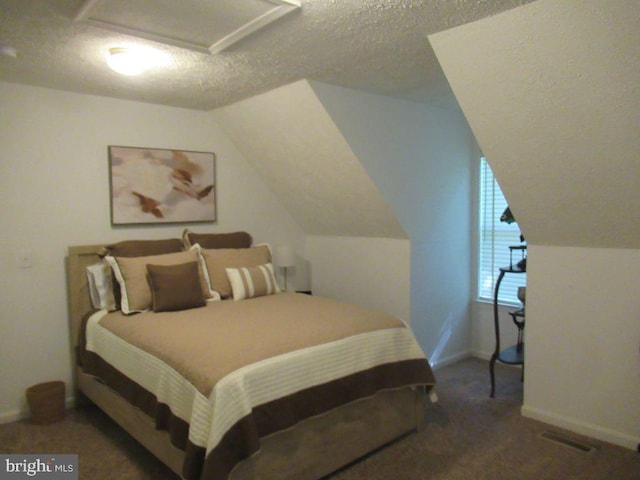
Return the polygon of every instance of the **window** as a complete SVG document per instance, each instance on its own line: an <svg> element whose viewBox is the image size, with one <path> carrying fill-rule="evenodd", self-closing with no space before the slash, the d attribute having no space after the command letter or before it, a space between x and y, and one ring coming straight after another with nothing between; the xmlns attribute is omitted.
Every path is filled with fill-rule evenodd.
<svg viewBox="0 0 640 480"><path fill-rule="evenodd" d="M507 203L486 159L484 157L480 159L479 192L479 226L478 299L493 301L494 288L499 272L499 267L508 267L510 263L510 255L509 246L524 245L520 240L520 231L517 223L508 224L500 221L500 217L506 208ZM498 303L516 304L520 305L517 295L517 288L526 284L526 274L511 275L507 274L502 281ZM513 251L513 264L517 263L521 257L521 251Z"/></svg>

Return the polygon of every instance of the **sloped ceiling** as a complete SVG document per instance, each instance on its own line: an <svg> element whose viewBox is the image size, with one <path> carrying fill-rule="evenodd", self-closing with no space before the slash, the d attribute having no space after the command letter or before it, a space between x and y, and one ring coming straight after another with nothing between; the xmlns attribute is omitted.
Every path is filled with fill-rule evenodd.
<svg viewBox="0 0 640 480"><path fill-rule="evenodd" d="M532 4L430 36L432 45L462 109L502 188L523 233L529 243L543 245L627 248L640 248L640 10L636 1L608 0L605 6L601 0L538 0Z"/></svg>
<svg viewBox="0 0 640 480"><path fill-rule="evenodd" d="M254 166L303 230L308 234L394 238L408 238L389 207L306 80L302 80L214 111L217 120L241 152Z"/></svg>

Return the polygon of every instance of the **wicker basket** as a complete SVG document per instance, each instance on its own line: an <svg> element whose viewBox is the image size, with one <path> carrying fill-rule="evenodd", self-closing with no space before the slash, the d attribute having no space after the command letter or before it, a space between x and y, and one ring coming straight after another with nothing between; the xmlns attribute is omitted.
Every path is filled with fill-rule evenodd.
<svg viewBox="0 0 640 480"><path fill-rule="evenodd" d="M65 401L65 384L61 381L50 381L52 382L41 383L28 388L26 392L27 401L31 412L31 422L34 424L50 424L61 420L66 416Z"/></svg>

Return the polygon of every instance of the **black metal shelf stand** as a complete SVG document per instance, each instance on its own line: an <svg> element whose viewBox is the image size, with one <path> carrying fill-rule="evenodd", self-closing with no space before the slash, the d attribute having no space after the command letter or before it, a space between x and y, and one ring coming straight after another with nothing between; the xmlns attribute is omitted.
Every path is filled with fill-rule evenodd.
<svg viewBox="0 0 640 480"><path fill-rule="evenodd" d="M509 267L499 268L500 272L495 286L493 303L495 338L495 349L490 361L491 398L495 397L495 362L499 361L506 364L523 366L523 379L524 377L524 343L525 307L521 308L514 311L508 312L518 330L516 344L501 351L498 296L501 283L507 273L512 274L517 274L526 273L526 258L524 258L524 250L526 250L526 246L517 246L515 247L510 247L511 259L511 264ZM512 256L513 250L522 250L523 259L514 266Z"/></svg>

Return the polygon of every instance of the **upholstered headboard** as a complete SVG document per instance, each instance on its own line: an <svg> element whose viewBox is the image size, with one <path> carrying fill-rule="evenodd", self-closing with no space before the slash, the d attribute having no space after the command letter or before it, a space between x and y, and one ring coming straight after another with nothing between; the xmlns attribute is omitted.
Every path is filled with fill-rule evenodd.
<svg viewBox="0 0 640 480"><path fill-rule="evenodd" d="M199 243L205 248L217 249L222 248L249 248L252 244L252 236L248 233L243 231L224 233L195 233L185 228L182 239L175 238L156 240L126 240L108 245L92 245L72 246L68 247L67 262L67 282L71 346L74 356L83 317L93 309L90 296L86 268L91 265L100 261L102 256L108 252L112 255L126 257L163 254L164 253L177 252L194 243Z"/></svg>

